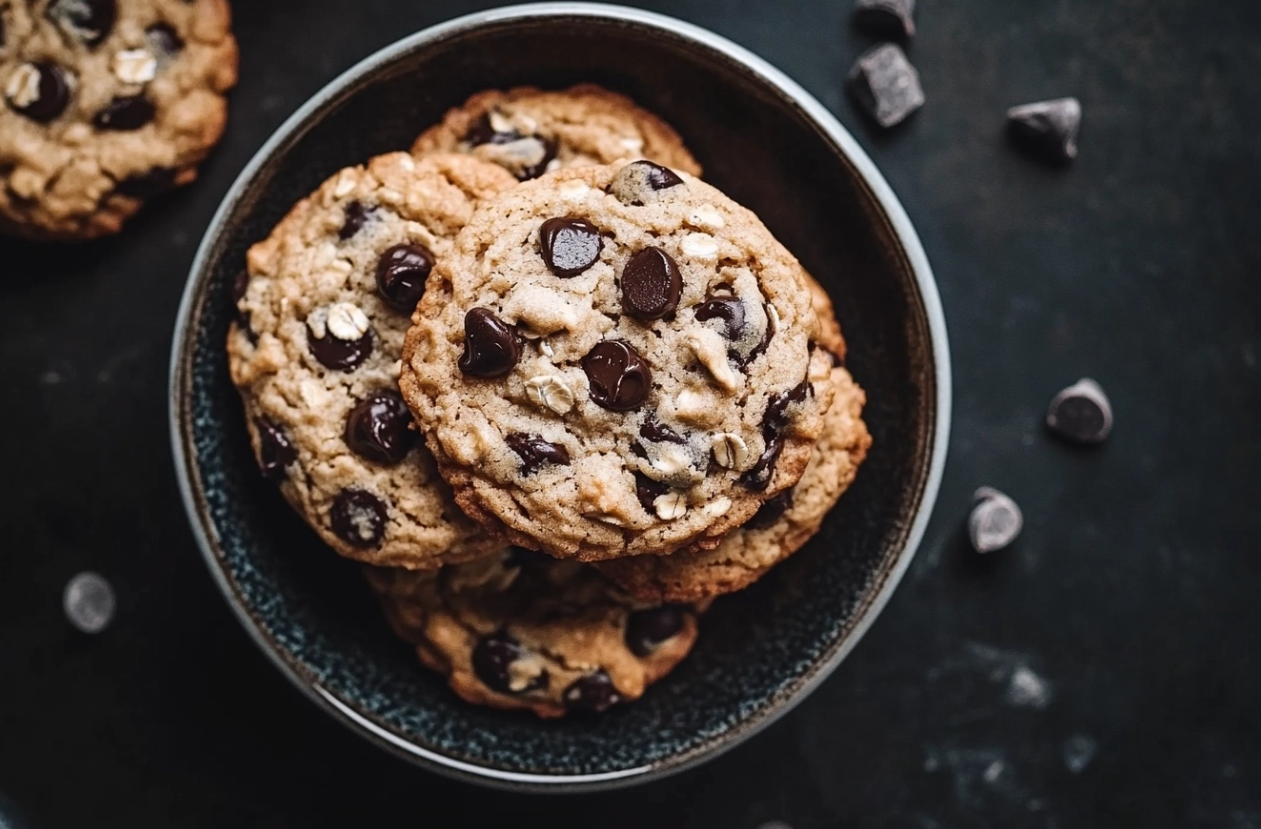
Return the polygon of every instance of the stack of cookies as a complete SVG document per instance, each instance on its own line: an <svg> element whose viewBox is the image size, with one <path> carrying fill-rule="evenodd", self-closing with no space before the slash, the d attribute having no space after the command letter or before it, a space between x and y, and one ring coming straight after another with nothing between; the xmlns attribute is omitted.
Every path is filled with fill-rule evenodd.
<svg viewBox="0 0 1261 829"><path fill-rule="evenodd" d="M845 345L828 296L755 215L700 179L700 168L673 129L622 96L589 85L558 92L523 89L478 94L421 135L412 148L341 171L292 209L267 239L254 246L233 291L239 314L227 338L232 377L241 392L260 468L331 548L363 563L393 629L467 701L550 717L632 701L684 659L698 637L697 617L715 597L743 589L805 544L852 481L871 443L860 415L865 396L844 368Z"/></svg>

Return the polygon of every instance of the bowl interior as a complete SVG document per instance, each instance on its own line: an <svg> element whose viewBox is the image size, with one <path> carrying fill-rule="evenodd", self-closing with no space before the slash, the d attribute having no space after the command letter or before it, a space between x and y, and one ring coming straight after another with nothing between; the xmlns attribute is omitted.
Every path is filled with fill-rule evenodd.
<svg viewBox="0 0 1261 829"><path fill-rule="evenodd" d="M936 427L936 371L923 298L901 245L857 171L798 105L747 67L707 45L648 24L564 14L455 27L435 42L409 47L328 98L265 162L211 233L177 354L175 402L194 503L217 567L276 655L300 677L394 738L394 747L513 774L600 775L676 767L749 731L815 678L860 632L875 597L901 558L926 490ZM850 347L849 366L870 397L866 416L876 443L855 484L809 546L749 591L719 601L704 621L695 654L641 700L600 717L549 722L467 706L418 665L409 648L392 638L354 566L329 553L256 472L222 350L230 313L229 285L249 245L265 236L291 205L339 168L409 144L416 134L474 91L525 84L556 87L590 80L628 94L676 126L714 184L754 210L832 294Z"/></svg>

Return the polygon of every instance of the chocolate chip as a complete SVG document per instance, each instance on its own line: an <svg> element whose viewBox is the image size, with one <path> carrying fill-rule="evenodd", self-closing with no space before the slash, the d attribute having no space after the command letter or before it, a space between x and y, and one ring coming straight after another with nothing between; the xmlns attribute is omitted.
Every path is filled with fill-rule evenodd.
<svg viewBox="0 0 1261 829"><path fill-rule="evenodd" d="M636 492L637 498L644 510L651 515L655 515L655 502L657 498L669 492L670 488L667 484L651 479L639 471L635 471L634 476L636 483Z"/></svg>
<svg viewBox="0 0 1261 829"><path fill-rule="evenodd" d="M231 295L234 304L243 300L248 290L250 282L250 276L247 270L241 269L233 278L231 285Z"/></svg>
<svg viewBox="0 0 1261 829"><path fill-rule="evenodd" d="M510 170L520 181L528 180L543 174L552 160L556 157L558 147L555 141L541 136L525 135L514 129L503 131L495 131L489 111L476 121L465 137L470 146L490 145L499 149L487 154L492 160Z"/></svg>
<svg viewBox="0 0 1261 829"><path fill-rule="evenodd" d="M999 550L1011 544L1019 534L1023 525L1023 517L1021 511L1014 501L1002 492L988 487L980 487L974 494L977 503L970 515L968 523L969 537L973 547L979 553L987 553Z"/></svg>
<svg viewBox="0 0 1261 829"><path fill-rule="evenodd" d="M184 42L175 29L166 22L159 22L147 28L145 32L147 40L158 53L165 57L173 56L183 50Z"/></svg>
<svg viewBox="0 0 1261 829"><path fill-rule="evenodd" d="M563 445L547 442L539 436L520 433L511 433L505 437L505 442L523 460L519 471L524 475L530 475L543 465L548 463L567 467L571 463L568 451Z"/></svg>
<svg viewBox="0 0 1261 829"><path fill-rule="evenodd" d="M914 36L915 32L914 16L915 0L856 0L853 15L854 24L880 36L908 39Z"/></svg>
<svg viewBox="0 0 1261 829"><path fill-rule="evenodd" d="M265 478L276 480L285 477L287 468L297 460L297 452L282 429L267 418L260 418L255 421L259 442L259 470Z"/></svg>
<svg viewBox="0 0 1261 829"><path fill-rule="evenodd" d="M775 466L784 447L783 434L789 422L788 409L793 404L803 401L813 390L808 379L789 390L780 393L771 398L764 412L762 423L762 431L765 447L757 462L741 476L740 481L747 488L760 491L766 489L773 476Z"/></svg>
<svg viewBox="0 0 1261 829"><path fill-rule="evenodd" d="M471 146L478 146L486 144L505 144L523 138L522 134L515 130L503 131L496 131L491 122L491 113L487 112L476 121L465 136L465 141Z"/></svg>
<svg viewBox="0 0 1261 829"><path fill-rule="evenodd" d="M781 492L764 502L755 514L748 521L744 526L750 529L765 529L775 524L793 504L793 488Z"/></svg>
<svg viewBox="0 0 1261 829"><path fill-rule="evenodd" d="M670 428L649 417L644 422L639 431L639 435L644 439L655 442L666 442L678 444L686 444L686 439Z"/></svg>
<svg viewBox="0 0 1261 829"><path fill-rule="evenodd" d="M50 123L64 112L70 101L70 75L59 66L47 60L20 65L10 77L5 91L9 106L15 111L39 123Z"/></svg>
<svg viewBox="0 0 1261 829"><path fill-rule="evenodd" d="M134 96L115 97L93 117L93 123L99 129L119 131L133 131L141 128L152 121L156 113L156 108L143 94Z"/></svg>
<svg viewBox="0 0 1261 829"><path fill-rule="evenodd" d="M638 407L646 400L651 389L651 372L649 366L631 344L621 340L600 342L580 361L589 381L589 393L591 400L601 407L614 411L629 411Z"/></svg>
<svg viewBox="0 0 1261 829"><path fill-rule="evenodd" d="M863 109L882 127L889 128L903 121L924 104L924 97L917 72L901 49L896 44L884 44L872 48L861 56L850 71L847 84L849 91Z"/></svg>
<svg viewBox="0 0 1261 829"><path fill-rule="evenodd" d="M623 700L606 669L599 669L574 681L563 693L563 699L568 709L601 713Z"/></svg>
<svg viewBox="0 0 1261 829"><path fill-rule="evenodd" d="M685 606L673 604L665 604L657 607L635 611L628 615L625 632L625 641L631 652L640 657L648 657L661 645L678 634L684 627L688 612Z"/></svg>
<svg viewBox="0 0 1261 829"><path fill-rule="evenodd" d="M419 244L400 244L387 249L378 260L376 278L379 293L386 303L401 311L412 312L423 295L426 281L434 263L433 255Z"/></svg>
<svg viewBox="0 0 1261 829"><path fill-rule="evenodd" d="M741 365L747 366L752 363L755 359L766 351L773 337L776 333L776 325L775 321L777 318L770 304L766 304L764 308L766 316L767 322L762 338L758 343L741 362Z"/></svg>
<svg viewBox="0 0 1261 829"><path fill-rule="evenodd" d="M1080 102L1076 98L1068 97L1014 107L1008 110L1007 115L1009 133L1015 142L1030 151L1054 161L1063 162L1075 158L1077 154L1076 140L1079 132L1082 114Z"/></svg>
<svg viewBox="0 0 1261 829"><path fill-rule="evenodd" d="M575 277L589 268L599 259L602 243L599 228L585 219L569 217L548 219L540 226L540 243L542 259L553 274L563 278Z"/></svg>
<svg viewBox="0 0 1261 829"><path fill-rule="evenodd" d="M467 375L484 378L500 377L510 372L520 359L520 344L515 330L497 317L488 309L479 307L469 310L465 317L465 339L464 350L458 362L459 371Z"/></svg>
<svg viewBox="0 0 1261 829"><path fill-rule="evenodd" d="M640 206L655 199L659 192L682 184L683 180L673 171L667 168L645 160L641 160L626 165L616 174L609 187L609 192L620 201L629 205Z"/></svg>
<svg viewBox="0 0 1261 829"><path fill-rule="evenodd" d="M90 46L95 46L105 38L113 28L117 17L117 0L52 0L46 11L46 17L54 23L68 35Z"/></svg>
<svg viewBox="0 0 1261 829"><path fill-rule="evenodd" d="M169 191L175 187L176 177L176 172L173 168L156 167L147 171L129 176L117 185L116 192L127 197L139 199L148 199Z"/></svg>
<svg viewBox="0 0 1261 829"><path fill-rule="evenodd" d="M709 299L697 306L694 312L695 318L699 321L704 322L715 319L722 321L725 335L729 340L738 340L743 335L746 325L746 317L743 302L734 297L716 297Z"/></svg>
<svg viewBox="0 0 1261 829"><path fill-rule="evenodd" d="M373 351L373 336L370 328L363 331L362 335L356 339L343 339L335 335L329 325L325 321L323 336L318 336L316 330L312 328L313 319L317 314L312 314L307 323L308 345L311 352L321 364L331 369L342 371L350 371L364 362ZM326 321L329 312L324 310Z"/></svg>
<svg viewBox="0 0 1261 829"><path fill-rule="evenodd" d="M517 695L544 689L548 686L549 678L547 671L542 669L533 677L521 676L519 671L512 670L514 663L529 658L532 654L504 631L483 637L474 648L471 659L474 673L490 689L502 694Z"/></svg>
<svg viewBox="0 0 1261 829"><path fill-rule="evenodd" d="M635 319L646 322L661 319L676 309L681 295L682 281L677 263L669 254L657 247L648 247L634 254L624 267L621 278L622 302L623 311Z"/></svg>
<svg viewBox="0 0 1261 829"><path fill-rule="evenodd" d="M1094 380L1085 378L1059 392L1051 402L1046 418L1047 427L1057 435L1083 444L1098 444L1106 439L1112 429L1113 417L1111 405L1101 386Z"/></svg>
<svg viewBox="0 0 1261 829"><path fill-rule="evenodd" d="M383 538L387 513L385 506L376 496L362 489L348 488L343 490L336 496L330 512L331 526L337 536L354 547L367 548L377 545Z"/></svg>
<svg viewBox="0 0 1261 829"><path fill-rule="evenodd" d="M356 235L370 217L373 209L356 200L349 203L344 210L344 222L339 231L339 238L344 241Z"/></svg>
<svg viewBox="0 0 1261 829"><path fill-rule="evenodd" d="M416 444L420 434L411 427L413 420L411 413L398 392L391 389L384 389L358 403L349 414L344 432L345 443L359 456L382 465L392 465L401 462Z"/></svg>

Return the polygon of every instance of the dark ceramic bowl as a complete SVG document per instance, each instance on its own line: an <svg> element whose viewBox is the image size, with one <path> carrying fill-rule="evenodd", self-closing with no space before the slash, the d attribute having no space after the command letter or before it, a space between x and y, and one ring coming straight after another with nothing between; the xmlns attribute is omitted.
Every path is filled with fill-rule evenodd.
<svg viewBox="0 0 1261 829"><path fill-rule="evenodd" d="M212 573L247 630L285 675L333 717L378 744L430 769L472 780L521 789L573 791L631 784L695 765L751 736L797 704L836 667L878 615L914 554L937 491L948 437L950 378L945 326L930 268L907 216L872 163L840 124L807 92L756 56L708 31L661 16L620 7L584 4L545 4L486 11L423 31L373 55L327 86L283 125L241 174L205 235L180 310L173 351L171 412L175 460L190 520ZM354 565L329 553L258 474L247 443L239 400L229 380L223 346L231 309L230 284L250 244L264 237L291 205L339 168L409 145L416 134L476 90L527 84L553 88L590 80L630 95L674 125L704 166L707 179L756 212L833 295L850 345L850 368L869 394L866 417L876 442L855 484L809 546L751 589L719 601L702 622L702 635L692 657L640 700L595 718L547 721L465 705L391 635Z"/></svg>

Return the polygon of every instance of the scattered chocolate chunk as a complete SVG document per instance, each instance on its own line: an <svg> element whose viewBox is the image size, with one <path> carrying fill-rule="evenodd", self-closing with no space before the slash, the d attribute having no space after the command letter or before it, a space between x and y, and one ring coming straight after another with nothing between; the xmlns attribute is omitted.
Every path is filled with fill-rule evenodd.
<svg viewBox="0 0 1261 829"><path fill-rule="evenodd" d="M473 649L472 662L474 673L490 689L502 694L517 695L544 689L549 685L549 675L539 659L504 631L483 637Z"/></svg>
<svg viewBox="0 0 1261 829"><path fill-rule="evenodd" d="M750 489L760 491L766 489L773 477L775 466L784 447L783 434L789 422L788 409L793 404L803 401L813 390L807 379L796 386L771 398L763 415L762 431L765 447L757 462L739 478L741 483Z"/></svg>
<svg viewBox="0 0 1261 829"><path fill-rule="evenodd" d="M562 445L545 441L541 436L519 433L511 433L504 438L510 449L520 457L522 462L520 469L522 475L529 475L545 464L552 464L566 466L570 465L570 457L567 449Z"/></svg>
<svg viewBox="0 0 1261 829"><path fill-rule="evenodd" d="M114 27L117 17L117 0L52 0L46 11L46 17L72 38L89 46L95 46L103 40Z"/></svg>
<svg viewBox="0 0 1261 829"><path fill-rule="evenodd" d="M19 65L9 77L4 90L8 104L15 111L39 123L50 123L64 112L70 101L71 81L69 74L58 65L47 61Z"/></svg>
<svg viewBox="0 0 1261 829"><path fill-rule="evenodd" d="M918 74L900 47L894 44L882 44L871 49L861 56L850 71L847 84L849 91L863 109L882 127L889 128L902 122L921 106L925 101Z"/></svg>
<svg viewBox="0 0 1261 829"><path fill-rule="evenodd" d="M997 551L1010 545L1018 536L1023 526L1023 518L1020 508L1011 498L999 491L988 487L982 487L975 491L974 497L977 502L969 517L968 523L969 535L973 548L979 553L987 553Z"/></svg>
<svg viewBox="0 0 1261 829"><path fill-rule="evenodd" d="M682 292L682 279L677 263L669 254L657 247L648 247L634 254L624 267L621 278L622 310L637 321L646 322L663 318L676 309Z"/></svg>
<svg viewBox="0 0 1261 829"><path fill-rule="evenodd" d="M711 297L696 307L694 314L697 320L703 322L716 319L722 321L724 334L729 340L738 340L744 333L746 326L746 316L744 306L741 300L733 296Z"/></svg>
<svg viewBox="0 0 1261 829"><path fill-rule="evenodd" d="M666 442L678 444L686 444L686 439L670 428L657 421L650 416L644 422L639 431L640 437L653 442Z"/></svg>
<svg viewBox="0 0 1261 829"><path fill-rule="evenodd" d="M635 471L634 476L636 483L636 496L641 505L649 515L656 515L655 502L657 498L669 492L670 488L667 484L649 478L641 472Z"/></svg>
<svg viewBox="0 0 1261 829"><path fill-rule="evenodd" d="M585 271L598 261L602 246L602 241L599 228L583 218L566 217L547 219L540 227L540 243L542 259L553 274L563 278L575 277Z"/></svg>
<svg viewBox="0 0 1261 829"><path fill-rule="evenodd" d="M621 202L634 206L641 206L655 198L659 192L683 184L683 180L672 170L649 161L641 160L626 165L617 173L609 187L609 192Z"/></svg>
<svg viewBox="0 0 1261 829"><path fill-rule="evenodd" d="M413 418L401 395L393 389L383 389L360 402L352 409L347 419L344 436L347 446L359 456L382 465L393 465L402 461L416 444L420 434L412 428Z"/></svg>
<svg viewBox="0 0 1261 829"><path fill-rule="evenodd" d="M367 207L357 200L349 203L344 210L344 222L339 231L339 238L344 241L356 235L371 216L372 208Z"/></svg>
<svg viewBox="0 0 1261 829"><path fill-rule="evenodd" d="M902 39L912 38L915 34L914 12L915 8L915 0L856 0L853 15L854 25L881 36Z"/></svg>
<svg viewBox="0 0 1261 829"><path fill-rule="evenodd" d="M641 405L647 398L652 386L651 373L648 365L631 344L621 340L600 342L580 361L589 381L589 395L593 402L602 407L614 411L630 411Z"/></svg>
<svg viewBox="0 0 1261 829"><path fill-rule="evenodd" d="M297 460L297 452L282 429L273 422L265 418L260 418L255 421L259 442L259 470L265 478L272 480L283 479L287 473L287 468Z"/></svg>
<svg viewBox="0 0 1261 829"><path fill-rule="evenodd" d="M116 192L127 197L139 199L148 199L172 190L176 184L176 170L164 167L156 167L147 171L135 174L125 179L117 185Z"/></svg>
<svg viewBox="0 0 1261 829"><path fill-rule="evenodd" d="M1028 150L1045 158L1059 162L1065 162L1077 157L1077 140L1082 114L1080 102L1076 98L1067 97L1014 107L1008 110L1007 117L1009 134L1015 142Z"/></svg>
<svg viewBox="0 0 1261 829"><path fill-rule="evenodd" d="M134 96L115 97L93 117L93 123L99 129L119 131L133 131L141 128L152 121L156 113L156 108L143 94Z"/></svg>
<svg viewBox="0 0 1261 829"><path fill-rule="evenodd" d="M349 371L363 363L373 351L373 336L367 316L353 303L342 302L316 309L307 318L308 347L314 357L323 365L334 370Z"/></svg>
<svg viewBox="0 0 1261 829"><path fill-rule="evenodd" d="M463 353L459 359L458 366L461 372L467 375L484 378L500 377L510 372L520 359L520 343L514 329L494 315L489 309L480 307L469 310L465 317L465 343Z"/></svg>
<svg viewBox="0 0 1261 829"><path fill-rule="evenodd" d="M368 548L377 545L383 538L387 513L385 506L376 496L362 489L346 488L335 497L330 513L331 525L334 533L350 545L361 548Z"/></svg>
<svg viewBox="0 0 1261 829"><path fill-rule="evenodd" d="M790 488L781 492L764 502L755 514L744 526L751 529L765 529L775 524L792 505L794 490Z"/></svg>
<svg viewBox="0 0 1261 829"><path fill-rule="evenodd" d="M434 264L434 258L428 250L419 244L400 244L389 248L381 256L377 263L376 278L379 293L385 302L398 310L411 313L423 295L427 278Z"/></svg>
<svg viewBox="0 0 1261 829"><path fill-rule="evenodd" d="M1101 386L1093 379L1083 378L1073 385L1066 388L1057 394L1050 404L1046 418L1047 427L1054 433L1067 439L1086 444L1097 444L1104 441L1112 430L1113 415L1110 403Z"/></svg>
<svg viewBox="0 0 1261 829"><path fill-rule="evenodd" d="M688 611L685 606L674 604L668 604L632 612L627 619L625 634L625 641L631 652L642 658L648 657L661 645L678 634L684 627Z"/></svg>
<svg viewBox="0 0 1261 829"><path fill-rule="evenodd" d="M598 669L572 683L563 693L563 699L568 709L601 713L623 700L606 670Z"/></svg>
<svg viewBox="0 0 1261 829"><path fill-rule="evenodd" d="M147 41L160 56L168 58L177 54L183 50L185 43L172 26L164 22L158 22L147 28L145 32Z"/></svg>

